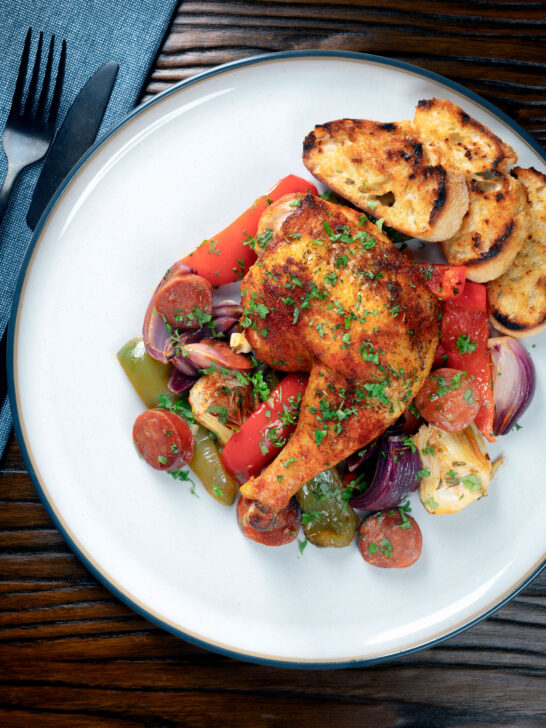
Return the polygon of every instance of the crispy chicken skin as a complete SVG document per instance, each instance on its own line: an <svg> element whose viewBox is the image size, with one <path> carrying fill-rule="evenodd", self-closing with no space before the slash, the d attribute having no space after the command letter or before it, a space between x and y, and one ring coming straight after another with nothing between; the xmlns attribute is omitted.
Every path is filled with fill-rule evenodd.
<svg viewBox="0 0 546 728"><path fill-rule="evenodd" d="M242 485L241 494L275 509L283 508L304 483L378 436L404 411L430 371L438 341L438 302L405 256L398 252L386 236L358 211L326 202L309 194L287 206L284 198L273 204L286 210L282 223L272 206L266 214L274 223L274 237L242 281L243 326L258 358L279 370L309 372L309 383L302 401L298 425L291 439L275 460L261 474Z"/></svg>

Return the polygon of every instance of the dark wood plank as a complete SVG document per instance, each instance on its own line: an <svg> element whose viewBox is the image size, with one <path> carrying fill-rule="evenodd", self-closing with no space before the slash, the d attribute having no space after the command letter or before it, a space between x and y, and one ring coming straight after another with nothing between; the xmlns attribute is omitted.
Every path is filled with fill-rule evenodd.
<svg viewBox="0 0 546 728"><path fill-rule="evenodd" d="M272 2L182 2L145 93L145 99L176 82L221 63L273 51L317 48L355 51L382 55L415 64L461 83L498 106L542 142L546 142L546 62L543 49L546 36L546 14L543 3L537 2L436 2L433 6L424 2L365 3L361 2L291 2L276 0Z"/></svg>
<svg viewBox="0 0 546 728"><path fill-rule="evenodd" d="M546 574L541 575L531 586L491 618L439 646L389 664L367 669L319 672L257 667L207 652L175 638L145 621L116 599L87 573L56 533L40 503L28 476L22 472L17 444L12 440L0 472L0 499L12 507L33 505L43 514L36 529L34 514L28 523L13 517L13 509L0 509L0 536L6 533L6 521L16 537L14 544L6 544L0 555L0 717L5 715L8 725L64 725L149 726L151 716L167 725L208 726L214 722L224 726L287 726L283 716L297 716L298 726L316 725L317 714L325 724L391 726L399 725L470 726L479 725L540 726L545 716L541 689L546 669ZM497 710L502 705L502 721Z"/></svg>
<svg viewBox="0 0 546 728"><path fill-rule="evenodd" d="M488 620L438 646L391 663L368 668L320 672L256 666L211 653L176 638L141 618L104 589L73 555L50 520L35 491L14 437L0 463L0 725L11 728L63 726L121 728L173 726L259 728L327 725L420 728L470 728L495 726L533 728L546 725L544 678L546 671L546 572ZM393 0L387 3L350 1L290 2L283 0L243 2L183 1L143 94L145 99L178 81L220 63L272 51L311 48L352 50L389 56L427 68L466 85L500 107L544 143L546 139L546 11L544 2L501 2L490 0L468 2Z"/></svg>

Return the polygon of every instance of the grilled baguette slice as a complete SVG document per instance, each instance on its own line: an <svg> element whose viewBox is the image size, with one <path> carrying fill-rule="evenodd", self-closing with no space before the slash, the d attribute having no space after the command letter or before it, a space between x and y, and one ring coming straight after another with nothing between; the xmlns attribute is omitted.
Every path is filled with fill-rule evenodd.
<svg viewBox="0 0 546 728"><path fill-rule="evenodd" d="M435 147L440 154L445 156L453 165L468 177L491 170L506 171L508 167L517 162L517 156L513 149L482 124L468 115L465 111L450 101L434 99L418 101L413 122L419 134Z"/></svg>
<svg viewBox="0 0 546 728"><path fill-rule="evenodd" d="M474 282L487 282L500 276L509 268L521 248L528 233L526 214L527 203L525 193L518 181L507 174L507 167L518 160L514 150L482 124L468 115L465 111L450 101L433 99L419 101L413 120L414 125L428 145L444 158L448 164L462 171L467 177L469 196L469 209L458 232L451 239L441 242L444 252L450 264L468 266L467 277Z"/></svg>
<svg viewBox="0 0 546 728"><path fill-rule="evenodd" d="M449 239L457 231L468 208L468 193L464 175L452 168L446 168L439 153L425 144L410 122L384 123L367 120L341 119L316 126L305 138L303 146L303 161L309 171L336 192L360 208L379 218L384 218L386 224L410 236L433 242Z"/></svg>
<svg viewBox="0 0 546 728"><path fill-rule="evenodd" d="M529 202L528 212L529 224L529 233L521 249L510 268L502 276L487 284L487 294L489 315L492 325L501 332L519 338L535 335L546 328L546 175L533 168L525 169L516 166L511 173L525 188Z"/></svg>
<svg viewBox="0 0 546 728"><path fill-rule="evenodd" d="M485 282L495 279L507 271L519 252L529 232L527 216L527 199L523 187L517 180L505 173L494 171L489 171L469 179L469 209L457 234L449 240L442 242L442 248L450 264L467 266L467 279L477 282Z"/></svg>

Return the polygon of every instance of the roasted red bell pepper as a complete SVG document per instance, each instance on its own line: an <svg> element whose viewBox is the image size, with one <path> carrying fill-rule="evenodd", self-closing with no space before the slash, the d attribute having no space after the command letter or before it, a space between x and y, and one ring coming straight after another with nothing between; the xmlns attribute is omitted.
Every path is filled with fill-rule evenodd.
<svg viewBox="0 0 546 728"><path fill-rule="evenodd" d="M181 261L193 267L198 274L215 286L219 286L239 280L255 261L257 256L248 239L256 236L259 219L268 205L289 193L310 192L314 195L318 194L316 187L311 183L295 175L289 175L282 179L263 196L258 198L251 206L226 228L212 238L204 241L195 251Z"/></svg>
<svg viewBox="0 0 546 728"><path fill-rule="evenodd" d="M485 285L467 281L463 293L455 299L445 301L441 329L441 346L448 358L444 366L468 372L468 376L473 377L481 398L481 406L474 422L487 440L494 442L493 428L494 406L491 362L487 346L489 328L486 310L486 289Z"/></svg>
<svg viewBox="0 0 546 728"><path fill-rule="evenodd" d="M306 388L308 379L306 375L298 374L288 374L272 392L267 401L257 408L230 439L222 451L221 460L227 471L241 483L245 482L251 477L258 475L266 465L276 457L296 427L301 400Z"/></svg>
<svg viewBox="0 0 546 728"><path fill-rule="evenodd" d="M465 287L466 273L466 267L462 266L455 266L444 264L416 264L417 269L423 274L427 287L440 299L444 300L457 299L463 292Z"/></svg>

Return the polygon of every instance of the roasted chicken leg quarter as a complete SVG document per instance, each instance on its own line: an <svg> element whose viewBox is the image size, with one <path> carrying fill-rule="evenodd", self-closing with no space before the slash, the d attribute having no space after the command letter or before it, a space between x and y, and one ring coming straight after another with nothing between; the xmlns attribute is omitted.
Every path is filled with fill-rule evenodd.
<svg viewBox="0 0 546 728"><path fill-rule="evenodd" d="M374 439L403 413L429 373L438 343L439 304L414 266L364 214L308 194L287 196L270 206L259 223L262 239L272 238L242 282L243 327L258 358L278 370L309 372L309 382L301 404L299 421L294 434L275 460L258 476L247 481L240 490L243 496L256 500L273 509L282 509L304 483Z"/></svg>

